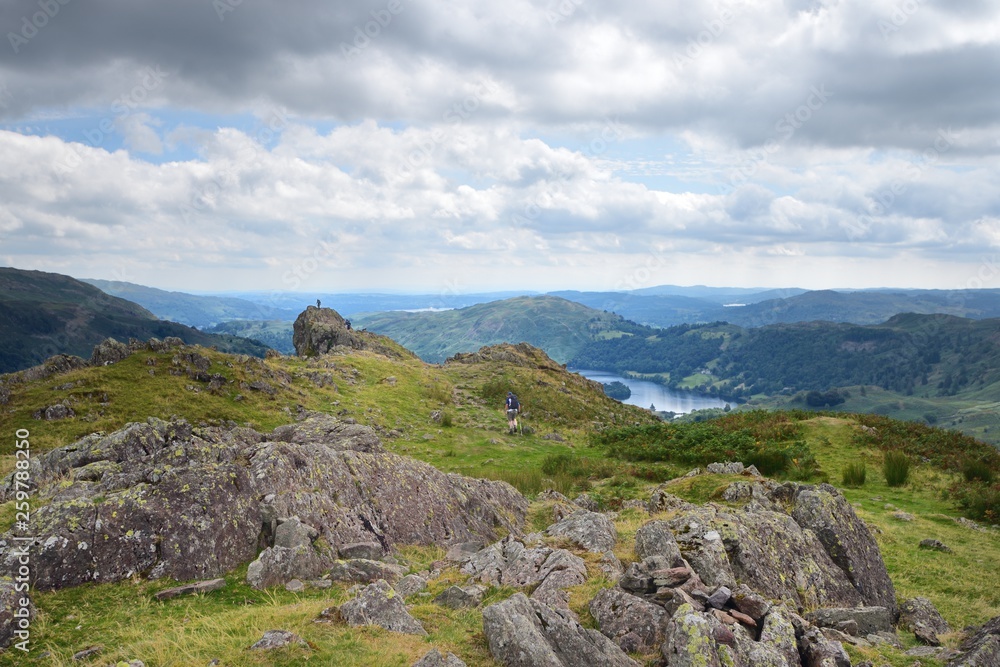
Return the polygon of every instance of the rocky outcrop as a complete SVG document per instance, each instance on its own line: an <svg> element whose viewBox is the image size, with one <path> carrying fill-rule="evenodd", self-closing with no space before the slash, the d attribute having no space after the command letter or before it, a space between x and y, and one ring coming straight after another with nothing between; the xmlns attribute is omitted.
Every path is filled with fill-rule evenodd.
<svg viewBox="0 0 1000 667"><path fill-rule="evenodd" d="M90 360L90 366L101 366L113 364L126 358L133 353L129 346L113 338L106 338L94 348Z"/></svg>
<svg viewBox="0 0 1000 667"><path fill-rule="evenodd" d="M342 350L368 350L384 356L395 358L416 358L416 356L384 336L365 331L360 331L348 328L346 320L333 309L310 306L298 316L293 325L293 344L299 357L314 357Z"/></svg>
<svg viewBox="0 0 1000 667"><path fill-rule="evenodd" d="M549 357L544 351L525 342L516 344L506 343L481 347L476 353L459 353L447 359L445 363L473 364L487 362L502 362L524 367L562 371L563 366ZM597 388L603 390L598 383L593 383Z"/></svg>
<svg viewBox="0 0 1000 667"><path fill-rule="evenodd" d="M315 542L328 547L316 553L331 564L340 545L377 542L385 552L395 544L441 544L496 539L497 532L519 533L528 502L509 484L447 475L426 464L380 451L354 451L352 442L370 450L372 435L341 427L331 417L313 418L330 422L308 430L330 433L330 441L308 436L300 443L293 428L288 441L276 442L249 428L193 428L182 420L168 422L152 418L109 434L95 434L31 460L30 476L42 501L32 518L32 584L44 591L94 581L118 581L138 574L187 580L213 578L254 559L261 547L272 546L283 517L293 517L319 534ZM0 536L0 574L15 571L16 563L11 557L12 532ZM13 475L0 482L0 500L11 498Z"/></svg>
<svg viewBox="0 0 1000 667"><path fill-rule="evenodd" d="M406 609L402 599L383 579L368 586L355 598L341 605L340 614L348 624L354 626L375 625L393 632L426 636L427 634L420 622L413 618Z"/></svg>
<svg viewBox="0 0 1000 667"><path fill-rule="evenodd" d="M435 648L423 656L422 658L412 665L412 667L466 667L466 663L452 653L442 654Z"/></svg>
<svg viewBox="0 0 1000 667"><path fill-rule="evenodd" d="M309 545L301 545L293 548L278 546L266 548L249 566L246 577L247 582L252 588L261 589L285 584L294 579L314 579L322 575L326 569L326 560Z"/></svg>
<svg viewBox="0 0 1000 667"><path fill-rule="evenodd" d="M990 620L970 637L964 641L960 649L962 654L948 663L948 667L983 667L1000 665L1000 615Z"/></svg>
<svg viewBox="0 0 1000 667"><path fill-rule="evenodd" d="M585 629L576 621L568 610L556 609L519 593L504 601L487 607L483 610L483 628L491 654L503 667L639 667L638 663L631 659L614 643L598 631Z"/></svg>
<svg viewBox="0 0 1000 667"><path fill-rule="evenodd" d="M629 594L618 588L601 590L590 602L589 609L604 635L616 642L623 651L647 653L657 650L664 640L666 627L670 617L662 606L649 602L637 596Z"/></svg>
<svg viewBox="0 0 1000 667"><path fill-rule="evenodd" d="M528 548L521 542L511 537L507 537L475 554L461 569L462 573L470 575L475 579L484 583L500 586L528 587L535 586L531 597L556 606L567 607L567 599L562 589L584 583L587 577L585 561L566 550L543 547Z"/></svg>

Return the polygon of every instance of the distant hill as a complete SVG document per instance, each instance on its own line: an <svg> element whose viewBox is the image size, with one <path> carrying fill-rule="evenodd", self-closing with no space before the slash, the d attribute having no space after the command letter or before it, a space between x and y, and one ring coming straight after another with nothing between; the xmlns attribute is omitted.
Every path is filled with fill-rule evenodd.
<svg viewBox="0 0 1000 667"><path fill-rule="evenodd" d="M295 349L293 343L293 322L274 320L234 320L215 325L204 330L204 333L233 335L257 341L283 354L295 354Z"/></svg>
<svg viewBox="0 0 1000 667"><path fill-rule="evenodd" d="M698 388L725 396L744 398L757 395L869 384L906 395L951 396L962 393L1000 401L1000 319L976 320L945 315L900 314L877 326L826 322L783 323L747 329L730 324L683 325L662 330L648 329L637 336L591 341L570 361L577 367L658 375L671 386Z"/></svg>
<svg viewBox="0 0 1000 667"><path fill-rule="evenodd" d="M137 304L107 294L93 286L63 275L0 267L0 373L12 372L40 363L50 356L63 353L89 358L93 347L109 336L126 343L130 337L145 340L152 338L179 337L187 343L214 346L225 351L263 356L267 347L258 343L229 336L213 336L174 322L159 320L149 311Z"/></svg>
<svg viewBox="0 0 1000 667"><path fill-rule="evenodd" d="M108 294L134 302L147 309L157 317L202 329L232 320L278 320L293 321L304 306L297 309L288 309L238 298L222 296L203 296L162 290L126 282L88 279L81 280L98 288Z"/></svg>
<svg viewBox="0 0 1000 667"><path fill-rule="evenodd" d="M900 313L946 314L975 319L1000 318L1000 290L980 290L878 290L847 292L825 290L811 291L790 297L766 300L740 307L720 308L703 313L704 321L723 320L746 327L757 327L769 324L813 321L817 320L858 324L879 324Z"/></svg>
<svg viewBox="0 0 1000 667"><path fill-rule="evenodd" d="M356 327L364 327L392 338L427 361L440 362L459 352L472 352L484 345L527 342L543 349L554 359L562 363L573 357L577 351L594 337L616 336L632 330L636 326L617 315L596 310L562 298L550 296L518 297L449 311L412 313L402 312L377 313L352 318Z"/></svg>

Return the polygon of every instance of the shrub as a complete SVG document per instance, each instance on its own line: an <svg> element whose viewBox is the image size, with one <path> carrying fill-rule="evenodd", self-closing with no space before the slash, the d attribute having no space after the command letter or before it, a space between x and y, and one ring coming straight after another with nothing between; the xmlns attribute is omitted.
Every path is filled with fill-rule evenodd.
<svg viewBox="0 0 1000 667"><path fill-rule="evenodd" d="M993 470L988 463L980 460L972 459L967 459L962 466L962 474L967 482L981 481L989 484L993 482L994 476Z"/></svg>
<svg viewBox="0 0 1000 667"><path fill-rule="evenodd" d="M863 486L866 480L866 464L862 461L849 463L843 472L842 480L844 486L851 488L857 488Z"/></svg>
<svg viewBox="0 0 1000 667"><path fill-rule="evenodd" d="M559 453L557 454L548 454L543 460L541 464L541 470L543 474L550 476L567 472L573 462L574 457L567 453Z"/></svg>
<svg viewBox="0 0 1000 667"><path fill-rule="evenodd" d="M891 487L898 487L904 485L908 481L911 464L910 458L905 453L896 451L888 451L884 453L883 467L883 471L887 484Z"/></svg>
<svg viewBox="0 0 1000 667"><path fill-rule="evenodd" d="M981 482L957 483L952 489L952 493L959 506L967 517L974 520L983 521L991 524L1000 521L1000 484L987 485Z"/></svg>
<svg viewBox="0 0 1000 667"><path fill-rule="evenodd" d="M442 427L453 427L453 418L450 412L444 411L441 414L440 423Z"/></svg>

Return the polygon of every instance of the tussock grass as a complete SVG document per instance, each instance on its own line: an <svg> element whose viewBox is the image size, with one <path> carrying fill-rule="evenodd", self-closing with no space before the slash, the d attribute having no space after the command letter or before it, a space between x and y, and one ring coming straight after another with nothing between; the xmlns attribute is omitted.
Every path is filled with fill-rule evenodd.
<svg viewBox="0 0 1000 667"><path fill-rule="evenodd" d="M866 481L867 473L867 467L864 461L856 461L848 464L844 469L842 475L842 482L845 487L856 488L862 487Z"/></svg>
<svg viewBox="0 0 1000 667"><path fill-rule="evenodd" d="M905 453L894 451L888 451L884 453L883 464L883 471L887 484L891 487L903 486L909 479L911 464L911 460Z"/></svg>

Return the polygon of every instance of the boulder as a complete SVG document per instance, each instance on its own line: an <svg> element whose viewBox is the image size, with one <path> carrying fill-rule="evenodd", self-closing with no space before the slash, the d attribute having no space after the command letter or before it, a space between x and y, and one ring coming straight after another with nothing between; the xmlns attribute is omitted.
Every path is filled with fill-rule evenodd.
<svg viewBox="0 0 1000 667"><path fill-rule="evenodd" d="M405 598L424 590L427 588L428 583L426 578L417 574L411 574L405 576L394 584L394 588L401 597Z"/></svg>
<svg viewBox="0 0 1000 667"><path fill-rule="evenodd" d="M635 534L635 542L634 551L637 557L641 560L654 555L664 557L672 568L686 565L681 554L680 549L668 523L664 521L651 521L640 527Z"/></svg>
<svg viewBox="0 0 1000 667"><path fill-rule="evenodd" d="M745 469L744 464L740 462L727 462L723 463L713 463L706 465L706 471L710 474L719 474L742 475Z"/></svg>
<svg viewBox="0 0 1000 667"><path fill-rule="evenodd" d="M325 544L378 543L385 554L395 543L424 545L496 539L498 532L519 533L528 503L510 484L444 474L427 464L385 452L356 451L336 442L295 442L274 442L250 428L192 427L184 420L167 421L152 418L108 434L98 433L32 458L28 473L44 501L33 514L32 585L43 591L91 582L121 581L137 574L186 580L215 578L257 557L259 545L271 544L281 528L277 517L298 517L300 523L315 529ZM17 571L10 549L0 551L0 575ZM0 503L10 499L15 488L13 473L0 482ZM302 544L302 535L288 535L293 542ZM291 579L316 576L298 571ZM10 545L10 532L0 537Z"/></svg>
<svg viewBox="0 0 1000 667"><path fill-rule="evenodd" d="M613 549L617 541L617 532L613 522L607 515L580 509L561 521L550 526L546 530L546 534L550 536L564 536L588 551L600 553Z"/></svg>
<svg viewBox="0 0 1000 667"><path fill-rule="evenodd" d="M682 605L676 612L666 628L667 638L660 648L667 665L671 667L720 667L733 663L720 656L720 639L723 643L736 642L733 631L717 632L708 616L698 613L689 605Z"/></svg>
<svg viewBox="0 0 1000 667"><path fill-rule="evenodd" d="M301 357L312 357L327 354L340 348L352 350L369 350L378 354L394 358L417 358L386 337L369 332L348 329L346 320L333 309L309 306L297 318L293 325L293 344L297 355Z"/></svg>
<svg viewBox="0 0 1000 667"><path fill-rule="evenodd" d="M357 597L344 603L339 610L342 617L351 626L375 625L393 632L426 636L427 634L421 624L408 613L402 599L385 580L380 580L364 588Z"/></svg>
<svg viewBox="0 0 1000 667"><path fill-rule="evenodd" d="M613 640L625 651L647 653L655 651L664 640L666 627L669 617L664 608L617 588L602 589L590 602L589 609L603 634Z"/></svg>
<svg viewBox="0 0 1000 667"><path fill-rule="evenodd" d="M376 433L369 427L348 421L343 421L330 415L319 413L307 413L306 417L297 423L277 427L271 434L270 440L302 444L320 444L340 450L347 450L374 453L384 452L381 441Z"/></svg>
<svg viewBox="0 0 1000 667"><path fill-rule="evenodd" d="M132 353L129 347L125 344L113 338L106 338L94 348L89 362L91 366L103 366L112 364L127 358Z"/></svg>
<svg viewBox="0 0 1000 667"><path fill-rule="evenodd" d="M275 533L274 546L292 549L299 547L311 547L313 541L319 534L316 529L301 522L297 516L282 521L279 519Z"/></svg>
<svg viewBox="0 0 1000 667"><path fill-rule="evenodd" d="M486 545L478 541L473 541L469 542L464 542L452 545L446 553L445 560L457 563L463 564L469 560L472 556L484 548Z"/></svg>
<svg viewBox="0 0 1000 667"><path fill-rule="evenodd" d="M405 575L407 568L397 565L383 562L364 559L352 559L350 560L339 560L333 563L329 570L330 579L333 581L353 583L371 583L383 579L392 584Z"/></svg>
<svg viewBox="0 0 1000 667"><path fill-rule="evenodd" d="M833 561L847 577L859 594L862 602L867 605L886 607L894 619L898 617L898 611L895 590L876 542L867 526L856 514L852 506L836 488L828 484L822 484L816 487L801 485L795 486L792 495L791 515L800 526L813 532Z"/></svg>
<svg viewBox="0 0 1000 667"><path fill-rule="evenodd" d="M916 597L903 602L900 608L900 617L899 622L900 626L912 632L924 643L933 646L940 646L940 640L938 635L950 632L950 627L929 599L921 597Z"/></svg>
<svg viewBox="0 0 1000 667"><path fill-rule="evenodd" d="M267 547L248 567L246 578L248 584L253 588L262 589L274 586L282 586L294 579L314 579L323 574L329 564L310 546L289 547Z"/></svg>
<svg viewBox="0 0 1000 667"><path fill-rule="evenodd" d="M840 642L828 640L817 628L808 628L799 639L799 652L802 658L802 667L851 667L851 660Z"/></svg>
<svg viewBox="0 0 1000 667"><path fill-rule="evenodd" d="M382 558L383 552L381 544L374 542L363 542L359 543L353 543L339 546L337 550L340 558L346 560L357 559L378 560Z"/></svg>
<svg viewBox="0 0 1000 667"><path fill-rule="evenodd" d="M437 604L454 609L477 607L482 601L486 591L486 587L479 585L461 586L451 585L432 600Z"/></svg>
<svg viewBox="0 0 1000 667"><path fill-rule="evenodd" d="M860 607L858 608L826 608L816 610L805 615L807 620L817 626L840 629L840 625L846 622L852 622L856 624L856 630L853 634L864 636L881 632L894 632L893 619L890 611L883 607Z"/></svg>
<svg viewBox="0 0 1000 667"><path fill-rule="evenodd" d="M216 590L220 590L226 586L226 580L222 578L205 581L202 581L162 590L154 594L155 598L162 601L183 595L211 592Z"/></svg>
<svg viewBox="0 0 1000 667"><path fill-rule="evenodd" d="M466 663L450 652L443 656L435 647L410 667L467 667Z"/></svg>
<svg viewBox="0 0 1000 667"><path fill-rule="evenodd" d="M1000 665L1000 615L990 620L980 628L970 637L964 641L960 648L961 654L953 659L948 663L948 667L983 667Z"/></svg>
<svg viewBox="0 0 1000 667"><path fill-rule="evenodd" d="M483 611L483 627L490 652L496 661L506 667L639 667L639 663L631 659L615 644L600 632L583 628L567 610L555 609L519 593L504 601L488 606Z"/></svg>

